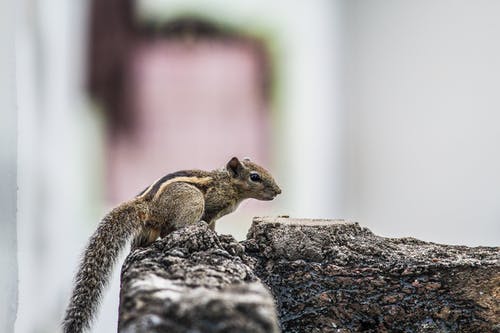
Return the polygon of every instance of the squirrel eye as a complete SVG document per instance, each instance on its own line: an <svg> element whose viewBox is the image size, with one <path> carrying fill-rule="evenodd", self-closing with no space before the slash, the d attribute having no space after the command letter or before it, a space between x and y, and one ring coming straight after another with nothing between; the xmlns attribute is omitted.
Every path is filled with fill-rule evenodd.
<svg viewBox="0 0 500 333"><path fill-rule="evenodd" d="M254 182L257 182L261 181L261 178L259 174L255 173L251 173L250 176L250 180Z"/></svg>

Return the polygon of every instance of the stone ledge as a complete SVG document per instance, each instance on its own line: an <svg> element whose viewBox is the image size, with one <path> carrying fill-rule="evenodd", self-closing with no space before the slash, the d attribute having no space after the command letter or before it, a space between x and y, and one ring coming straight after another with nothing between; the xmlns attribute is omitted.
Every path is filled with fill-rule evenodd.
<svg viewBox="0 0 500 333"><path fill-rule="evenodd" d="M284 332L500 332L500 252L498 247L473 247L442 245L409 238L394 239L377 236L357 223L341 220L296 219L267 217L255 218L246 241L238 243L230 236L214 234L204 222L176 231L149 247L131 252L123 266L119 326L120 332L278 332L278 323ZM277 314L270 294L264 285L270 289L276 303Z"/></svg>
<svg viewBox="0 0 500 333"><path fill-rule="evenodd" d="M147 248L135 250L128 256L123 266L120 299L119 332L247 332L278 332L278 327L273 299L268 290L261 284L252 271L242 260L243 248L230 236L218 236L203 222L179 230L156 242Z"/></svg>
<svg viewBox="0 0 500 333"><path fill-rule="evenodd" d="M444 245L426 242L411 238L394 239L377 236L359 224L336 220L328 221L323 220L256 218L244 243L248 254L254 258L253 270L272 291L277 303L281 328L286 332L462 332L496 332L500 327L500 252L498 247L473 247Z"/></svg>

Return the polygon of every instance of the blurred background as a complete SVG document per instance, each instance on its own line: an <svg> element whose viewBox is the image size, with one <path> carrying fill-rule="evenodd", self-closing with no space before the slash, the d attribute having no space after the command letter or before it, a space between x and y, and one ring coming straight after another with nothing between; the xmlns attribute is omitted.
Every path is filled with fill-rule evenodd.
<svg viewBox="0 0 500 333"><path fill-rule="evenodd" d="M217 230L244 239L253 215L285 214L294 217L347 218L358 222L380 235L391 237L410 236L439 243L494 246L500 244L500 19L500 2L493 0L421 0L417 1L361 0L266 1L262 0L138 0L48 1L20 0L11 2L14 9L0 10L1 36L10 46L2 49L0 104L2 108L2 215L6 239L15 232L15 180L17 171L18 297L16 332L58 332L80 254L101 217L114 205L130 198L164 174L181 169L222 167L232 156L249 157L270 169L284 191L274 202L248 202L218 223ZM119 274L118 266L94 327L93 332L116 332ZM15 277L14 253L4 271Z"/></svg>

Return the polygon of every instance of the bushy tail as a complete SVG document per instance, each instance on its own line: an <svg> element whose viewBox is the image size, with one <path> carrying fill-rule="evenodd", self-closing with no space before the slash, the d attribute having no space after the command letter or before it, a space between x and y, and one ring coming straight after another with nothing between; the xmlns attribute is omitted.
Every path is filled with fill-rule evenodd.
<svg viewBox="0 0 500 333"><path fill-rule="evenodd" d="M89 328L98 307L104 287L106 286L114 264L121 250L127 243L131 236L138 230L140 222L137 216L137 212L133 204L125 203L115 209L105 216L95 232L90 239L85 251L75 279L75 284L62 326L65 333L80 333Z"/></svg>

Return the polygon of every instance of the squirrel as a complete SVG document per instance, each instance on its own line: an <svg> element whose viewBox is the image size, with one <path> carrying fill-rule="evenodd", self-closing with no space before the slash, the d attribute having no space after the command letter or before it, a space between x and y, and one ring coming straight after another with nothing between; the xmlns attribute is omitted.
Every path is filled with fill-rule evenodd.
<svg viewBox="0 0 500 333"><path fill-rule="evenodd" d="M261 200L272 200L282 192L271 174L262 167L246 159L240 160L234 156L223 168L211 171L193 170L180 171L166 175L152 184L130 201L121 204L109 212L102 220L97 229L91 237L85 251L75 278L74 287L62 325L64 333L78 333L89 329L98 307L101 296L108 281L114 264L122 248L132 239L131 248L145 247L153 243L156 239L182 227L202 220L208 223L210 228L214 230L216 221L221 217L234 211L241 201L250 198Z"/></svg>

